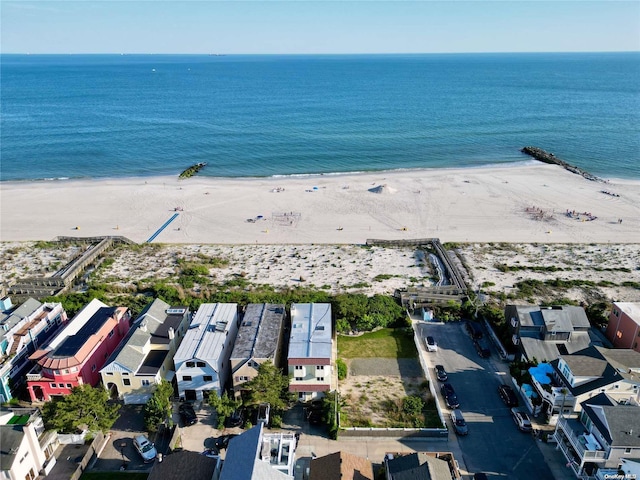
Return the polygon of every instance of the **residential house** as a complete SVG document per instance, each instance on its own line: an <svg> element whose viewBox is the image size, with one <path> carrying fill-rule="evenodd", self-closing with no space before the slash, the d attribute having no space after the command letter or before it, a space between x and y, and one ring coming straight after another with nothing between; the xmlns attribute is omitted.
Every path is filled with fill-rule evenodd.
<svg viewBox="0 0 640 480"><path fill-rule="evenodd" d="M240 324L230 360L233 390L237 397L241 394L243 384L257 376L259 366L266 361L280 367L283 339L285 311L285 306L281 304L265 304L251 304L247 306Z"/></svg>
<svg viewBox="0 0 640 480"><path fill-rule="evenodd" d="M306 303L302 304L291 304L291 328L288 357L288 373L291 378L289 390L298 394L299 401L307 401L322 395L323 392L335 390L333 370L335 362L335 353L332 340L332 313L330 304Z"/></svg>
<svg viewBox="0 0 640 480"><path fill-rule="evenodd" d="M33 298L29 298L17 308L12 308L10 297L6 297L1 300L4 313L0 314L0 403L9 402L24 382L27 372L32 368L33 364L29 357L41 345L51 338L67 321L67 314L60 303L42 303Z"/></svg>
<svg viewBox="0 0 640 480"><path fill-rule="evenodd" d="M308 480L341 480L345 479L360 480L374 480L374 476L372 463L368 460L363 458L343 451L339 451L322 457L313 458L310 463Z"/></svg>
<svg viewBox="0 0 640 480"><path fill-rule="evenodd" d="M592 344L597 343L597 339L592 338L590 334L590 323L582 307L564 305L547 307L533 306L507 305L505 309L505 318L509 323L512 343L518 347L520 359L527 361L537 361L541 362L554 360L561 354L572 353L583 349Z"/></svg>
<svg viewBox="0 0 640 480"><path fill-rule="evenodd" d="M45 431L43 422L37 409L23 409L16 409L0 410L0 462L1 478L9 480L32 480L49 474L56 463L56 459L53 454L58 444L58 438L55 432Z"/></svg>
<svg viewBox="0 0 640 480"><path fill-rule="evenodd" d="M230 440L220 474L219 480L262 480L293 479L294 474L296 439L294 433L264 433L263 424L259 424Z"/></svg>
<svg viewBox="0 0 640 480"><path fill-rule="evenodd" d="M451 453L429 452L418 452L409 454L399 453L387 453L384 458L383 464L385 472L385 480L407 480L412 479L435 480L456 480L461 478L455 459Z"/></svg>
<svg viewBox="0 0 640 480"><path fill-rule="evenodd" d="M605 393L619 400L628 403L635 402L638 396L640 381L640 353L631 351L624 351L625 355L621 355L617 351L600 347L590 346L578 352L561 356L550 363L549 375L545 378L544 376L532 375L532 383L543 400L543 410L549 418L551 424L555 423L562 410L562 414L580 413L581 403L600 393Z"/></svg>
<svg viewBox="0 0 640 480"><path fill-rule="evenodd" d="M52 339L43 345L29 357L37 363L27 375L27 388L32 401L47 401L54 397L69 394L73 387L83 384L97 385L101 379L99 371L130 329L130 311L125 307L110 307L94 298Z"/></svg>
<svg viewBox="0 0 640 480"><path fill-rule="evenodd" d="M194 316L180 346L175 355L174 360L179 396L182 400L204 400L211 390L221 395L230 373L230 358L238 329L238 309L236 303L207 303L201 305Z"/></svg>
<svg viewBox="0 0 640 480"><path fill-rule="evenodd" d="M141 312L128 334L100 371L103 385L110 391L113 398L122 398L125 404L145 404L157 386L163 379L171 383L176 375L173 366L174 356L190 324L191 316L188 307L173 307L160 299L155 299Z"/></svg>
<svg viewBox="0 0 640 480"><path fill-rule="evenodd" d="M147 480L212 480L219 472L220 458L211 458L196 452L181 450L162 457L162 461L155 462Z"/></svg>
<svg viewBox="0 0 640 480"><path fill-rule="evenodd" d="M613 302L607 327L605 333L606 338L611 342L614 348L631 349L640 352L639 340L640 332L640 303L626 302Z"/></svg>
<svg viewBox="0 0 640 480"><path fill-rule="evenodd" d="M554 439L567 460L567 465L570 466L577 478L586 478L596 476L600 478L619 478L615 476L624 465L626 459L636 459L640 457L640 406L618 404L603 392L581 403L580 413L579 417L561 417L557 423ZM634 468L630 464L627 468Z"/></svg>

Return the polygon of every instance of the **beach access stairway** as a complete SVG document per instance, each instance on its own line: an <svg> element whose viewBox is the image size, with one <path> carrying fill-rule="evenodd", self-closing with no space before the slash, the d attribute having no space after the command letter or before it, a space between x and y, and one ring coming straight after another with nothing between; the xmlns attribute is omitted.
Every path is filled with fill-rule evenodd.
<svg viewBox="0 0 640 480"><path fill-rule="evenodd" d="M398 290L395 295L399 297L403 307L415 308L424 305L435 303L445 303L452 301L462 302L467 295L467 286L461 273L450 257L438 238L423 238L421 239L383 240L377 239L367 239L366 244L372 246L395 247L411 247L430 246L444 266L450 285L444 285L425 287L415 287Z"/></svg>
<svg viewBox="0 0 640 480"><path fill-rule="evenodd" d="M108 236L106 237L57 237L54 241L61 243L85 243L90 244L87 248L62 268L49 277L41 276L26 277L7 287L8 293L18 300L22 301L29 297L41 298L58 294L72 286L75 280L87 267L96 262L99 257L116 243L125 243L132 244L135 243L125 237L117 236Z"/></svg>

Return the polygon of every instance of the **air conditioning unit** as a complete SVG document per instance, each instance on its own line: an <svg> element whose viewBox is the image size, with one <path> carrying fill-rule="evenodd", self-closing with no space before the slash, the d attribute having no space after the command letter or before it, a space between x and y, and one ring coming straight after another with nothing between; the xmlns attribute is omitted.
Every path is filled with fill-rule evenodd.
<svg viewBox="0 0 640 480"><path fill-rule="evenodd" d="M518 345L520 342L520 340L517 335L513 335L512 338L512 342L514 345Z"/></svg>

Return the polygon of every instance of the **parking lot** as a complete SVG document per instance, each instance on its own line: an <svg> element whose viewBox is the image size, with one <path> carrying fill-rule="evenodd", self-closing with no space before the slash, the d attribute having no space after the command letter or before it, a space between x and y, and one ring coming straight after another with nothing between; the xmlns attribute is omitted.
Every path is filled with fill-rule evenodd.
<svg viewBox="0 0 640 480"><path fill-rule="evenodd" d="M448 382L452 384L457 394L461 409L469 428L469 432L467 436L457 438L464 461L470 473L485 472L490 478L494 475L504 479L533 480L553 477L532 435L520 432L513 421L509 409L498 396L497 389L501 383L508 383L508 365L501 360L493 349L489 358L480 358L462 322L455 322L443 324L433 324L420 322L415 325L422 339L433 335L438 347L436 352L427 352L424 340L421 345L421 354L425 356L431 369L437 364L443 365L448 373ZM439 399L444 410L448 414L448 410L440 394ZM433 371L430 378L438 384ZM452 422L447 419L449 428ZM449 441L457 441L451 437ZM450 436L456 435L451 431ZM439 383L436 389L440 389Z"/></svg>

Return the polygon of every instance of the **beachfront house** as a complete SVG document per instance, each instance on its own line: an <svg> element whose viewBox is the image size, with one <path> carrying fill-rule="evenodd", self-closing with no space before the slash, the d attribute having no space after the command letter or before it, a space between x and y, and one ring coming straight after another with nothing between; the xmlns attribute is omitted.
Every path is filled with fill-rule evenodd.
<svg viewBox="0 0 640 480"><path fill-rule="evenodd" d="M335 390L333 370L335 362L332 335L332 316L331 305L327 303L299 303L291 305L291 329L288 356L288 373L291 378L289 389L298 395L298 400L304 402L322 396L323 392Z"/></svg>
<svg viewBox="0 0 640 480"><path fill-rule="evenodd" d="M265 362L270 362L279 367L280 365L283 341L285 306L281 304L251 304L247 306L240 324L230 360L231 366L232 384L235 396L240 396L243 384L257 376L259 366Z"/></svg>
<svg viewBox="0 0 640 480"><path fill-rule="evenodd" d="M567 461L567 466L571 468L577 478L597 478L601 480L608 478L622 478L617 476L623 468L634 470L638 467L633 464L626 465L625 459L633 460L640 457L640 406L619 404L603 392L581 403L580 415L563 417L559 420L553 437Z"/></svg>
<svg viewBox="0 0 640 480"><path fill-rule="evenodd" d="M100 371L103 385L110 391L112 398L122 398L125 404L145 404L157 386L163 379L171 383L174 379L173 358L190 324L191 318L189 308L180 306L174 308L160 299L154 299L139 315L128 334Z"/></svg>
<svg viewBox="0 0 640 480"><path fill-rule="evenodd" d="M59 444L57 433L53 431L46 431L38 409L12 408L0 410L0 478L10 480L33 480L44 477L50 473L56 463L54 452Z"/></svg>
<svg viewBox="0 0 640 480"><path fill-rule="evenodd" d="M220 473L220 480L261 480L294 479L294 474L296 439L293 432L264 433L264 423L259 423L230 441Z"/></svg>
<svg viewBox="0 0 640 480"><path fill-rule="evenodd" d="M38 347L50 339L67 321L67 315L61 303L42 303L35 299L30 298L14 309L10 297L5 297L0 302L3 313L0 316L0 403L7 402L13 398L23 385L27 372L32 368L33 363L29 358Z"/></svg>
<svg viewBox="0 0 640 480"><path fill-rule="evenodd" d="M637 403L638 393L640 385L640 353L631 351L620 351L599 347L591 346L578 352L563 355L548 364L541 364L530 370L533 385L543 401L543 409L551 424L555 424L559 416L580 412L580 403L600 393L606 393L617 401L625 403Z"/></svg>
<svg viewBox="0 0 640 480"><path fill-rule="evenodd" d="M605 335L612 344L614 348L627 349L631 349L640 352L639 340L640 336L640 303L634 302L613 302Z"/></svg>
<svg viewBox="0 0 640 480"><path fill-rule="evenodd" d="M118 346L129 330L131 315L127 307L110 307L94 298L52 339L29 357L37 363L27 375L27 389L32 402L48 401L55 397L69 394L73 387L83 384L97 385L100 380L100 370L107 359Z"/></svg>
<svg viewBox="0 0 640 480"><path fill-rule="evenodd" d="M560 354L572 353L586 348L594 341L590 334L590 323L583 308L568 305L544 307L537 306L507 305L505 309L505 317L509 324L512 344L516 346L519 352L519 358L525 361L551 361L558 358Z"/></svg>
<svg viewBox="0 0 640 480"><path fill-rule="evenodd" d="M183 400L202 400L207 398L210 391L215 391L221 395L230 372L230 358L238 329L238 308L236 303L206 303L201 305L193 317L183 340L174 357L176 375L179 397Z"/></svg>

